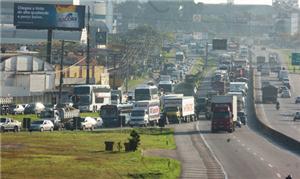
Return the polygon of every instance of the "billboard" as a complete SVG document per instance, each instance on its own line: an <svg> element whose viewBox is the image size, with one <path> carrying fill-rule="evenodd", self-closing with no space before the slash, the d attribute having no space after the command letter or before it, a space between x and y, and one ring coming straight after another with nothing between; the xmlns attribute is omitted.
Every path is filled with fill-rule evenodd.
<svg viewBox="0 0 300 179"><path fill-rule="evenodd" d="M71 30L81 30L85 25L84 21L85 19L85 6L68 5L50 4L42 4L20 3L14 3L14 24L16 28L23 29L48 29Z"/></svg>
<svg viewBox="0 0 300 179"><path fill-rule="evenodd" d="M299 66L300 64L300 53L292 53L292 65L296 65Z"/></svg>
<svg viewBox="0 0 300 179"><path fill-rule="evenodd" d="M227 39L213 39L213 50L227 50Z"/></svg>

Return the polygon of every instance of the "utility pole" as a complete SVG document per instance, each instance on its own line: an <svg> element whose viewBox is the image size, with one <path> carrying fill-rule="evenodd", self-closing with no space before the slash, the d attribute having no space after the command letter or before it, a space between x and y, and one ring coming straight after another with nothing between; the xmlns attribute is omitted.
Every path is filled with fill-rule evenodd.
<svg viewBox="0 0 300 179"><path fill-rule="evenodd" d="M86 54L87 52L86 63L86 84L87 84L91 83L89 81L90 77L89 79L90 74L89 76L89 71L90 55L90 8L88 5L88 12L87 27L87 50Z"/></svg>
<svg viewBox="0 0 300 179"><path fill-rule="evenodd" d="M61 43L61 54L60 69L60 77L59 92L59 104L62 104L62 93L63 77L63 65L64 49L64 40L62 40Z"/></svg>
<svg viewBox="0 0 300 179"><path fill-rule="evenodd" d="M52 63L51 60L51 55L52 41L52 29L48 29L47 36L47 49L46 60L48 63Z"/></svg>
<svg viewBox="0 0 300 179"><path fill-rule="evenodd" d="M208 42L206 42L205 51L205 68L207 68L208 64Z"/></svg>
<svg viewBox="0 0 300 179"><path fill-rule="evenodd" d="M116 81L116 73L117 75L116 70L116 54L113 54L113 60L114 70L113 83L113 88L115 91L116 87L116 83L115 85Z"/></svg>

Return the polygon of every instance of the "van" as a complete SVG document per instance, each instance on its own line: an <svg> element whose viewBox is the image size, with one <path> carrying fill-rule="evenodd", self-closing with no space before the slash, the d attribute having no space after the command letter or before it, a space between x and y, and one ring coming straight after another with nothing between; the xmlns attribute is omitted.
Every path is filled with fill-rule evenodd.
<svg viewBox="0 0 300 179"><path fill-rule="evenodd" d="M286 70L280 70L279 73L278 77L280 81L281 81L286 78L288 78L288 71Z"/></svg>

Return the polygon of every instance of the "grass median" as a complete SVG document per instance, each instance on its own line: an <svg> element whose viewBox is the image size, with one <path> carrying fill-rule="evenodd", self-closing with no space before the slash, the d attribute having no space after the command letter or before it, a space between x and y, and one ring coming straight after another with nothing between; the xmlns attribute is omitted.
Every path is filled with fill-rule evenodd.
<svg viewBox="0 0 300 179"><path fill-rule="evenodd" d="M172 129L164 129L162 135L158 129L151 129L136 129L141 137L141 143L140 150L133 152L124 152L124 147L120 152L115 148L113 153L104 151L105 148L104 141L111 141L124 143L127 142L131 129L124 130L84 132L79 131L49 132L42 133L38 132L5 133L1 135L1 156L2 160L1 171L2 178L42 178L71 178L178 178L180 171L180 165L178 161L166 158L150 157L142 156L141 150L154 149L174 149L175 145Z"/></svg>

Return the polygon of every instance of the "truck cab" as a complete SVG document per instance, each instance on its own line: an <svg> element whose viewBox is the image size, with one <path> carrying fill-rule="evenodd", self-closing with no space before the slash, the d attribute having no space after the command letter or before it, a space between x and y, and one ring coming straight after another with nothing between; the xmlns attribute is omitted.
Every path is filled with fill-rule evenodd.
<svg viewBox="0 0 300 179"><path fill-rule="evenodd" d="M142 126L146 127L149 123L149 116L147 110L141 109L134 109L133 111L132 109L131 117L129 123L130 126Z"/></svg>

